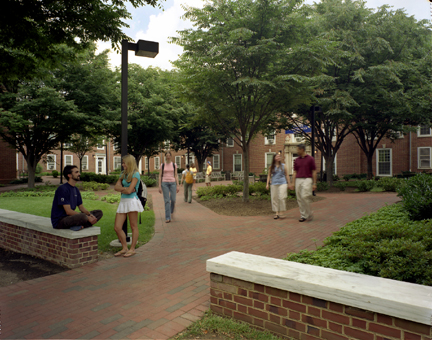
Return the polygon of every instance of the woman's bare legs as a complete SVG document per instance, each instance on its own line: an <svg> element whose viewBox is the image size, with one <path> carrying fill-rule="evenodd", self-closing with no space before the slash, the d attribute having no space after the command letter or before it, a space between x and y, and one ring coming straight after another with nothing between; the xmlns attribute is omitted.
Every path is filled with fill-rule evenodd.
<svg viewBox="0 0 432 340"><path fill-rule="evenodd" d="M127 214L123 213L117 213L115 219L115 231L122 245L122 250L115 254L115 256L119 256L126 253L128 250L126 239L126 235L122 229L124 223L126 219Z"/></svg>
<svg viewBox="0 0 432 340"><path fill-rule="evenodd" d="M138 239L139 234L138 225L138 212L134 211L135 212L129 212L128 215L129 220L132 231L132 241L130 249L127 253L131 255L125 255L126 258L135 254L135 249Z"/></svg>

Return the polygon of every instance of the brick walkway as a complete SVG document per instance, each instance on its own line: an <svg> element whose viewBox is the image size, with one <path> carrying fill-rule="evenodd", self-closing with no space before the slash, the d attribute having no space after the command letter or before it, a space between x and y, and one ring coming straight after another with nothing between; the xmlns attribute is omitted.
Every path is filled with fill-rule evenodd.
<svg viewBox="0 0 432 340"><path fill-rule="evenodd" d="M164 214L161 196L154 188L149 190L153 196L156 218L155 235L149 243L139 249L137 255L129 259L114 258L52 276L24 282L0 289L1 325L1 339L13 338L100 339L166 339L173 336L201 317L208 308L209 292L209 276L205 269L205 260L233 250L280 258L288 252L296 252L302 249L315 247L314 239L322 240L345 224L385 205L399 201L395 194L380 193L340 194L323 194L327 199L313 204L315 220L309 223L298 223L298 209L291 210L285 219L274 221L271 216L247 217L231 217L218 215L197 203L189 204L183 202L181 189L173 223L164 224Z"/></svg>

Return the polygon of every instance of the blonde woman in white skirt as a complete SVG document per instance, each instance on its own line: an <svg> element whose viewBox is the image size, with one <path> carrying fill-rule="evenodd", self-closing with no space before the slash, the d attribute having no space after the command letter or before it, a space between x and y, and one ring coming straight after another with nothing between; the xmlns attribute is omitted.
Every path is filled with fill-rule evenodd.
<svg viewBox="0 0 432 340"><path fill-rule="evenodd" d="M144 210L140 201L137 195L139 185L140 177L135 158L130 155L123 156L122 163L123 171L113 190L121 192L121 200L118 207L115 220L115 230L122 245L122 250L116 253L115 256L131 257L131 256L135 255L135 247L138 240L139 233L138 228L138 214ZM132 241L130 249L127 248L126 236L122 228L125 221L128 216L132 232Z"/></svg>
<svg viewBox="0 0 432 340"><path fill-rule="evenodd" d="M273 157L272 164L268 171L267 183L266 188L269 189L270 179L271 181L271 197L272 209L275 213L274 219L280 219L280 212L286 211L286 202L288 186L290 186L290 179L288 175L287 170L285 166L281 161L281 157L280 152Z"/></svg>

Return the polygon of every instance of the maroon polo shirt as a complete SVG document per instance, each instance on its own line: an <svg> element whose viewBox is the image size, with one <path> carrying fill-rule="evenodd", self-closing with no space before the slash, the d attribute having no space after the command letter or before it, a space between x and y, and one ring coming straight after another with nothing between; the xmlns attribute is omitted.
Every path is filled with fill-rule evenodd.
<svg viewBox="0 0 432 340"><path fill-rule="evenodd" d="M303 158L299 157L297 158L294 163L294 169L296 172L296 178L312 178L312 171L317 169L316 168L315 161L313 157L309 155L304 156Z"/></svg>

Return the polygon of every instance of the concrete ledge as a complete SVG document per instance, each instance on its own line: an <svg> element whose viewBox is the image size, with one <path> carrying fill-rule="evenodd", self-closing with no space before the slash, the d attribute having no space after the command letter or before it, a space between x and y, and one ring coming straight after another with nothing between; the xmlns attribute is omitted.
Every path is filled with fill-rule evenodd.
<svg viewBox="0 0 432 340"><path fill-rule="evenodd" d="M100 235L100 227L93 226L79 231L75 231L63 229L53 229L50 218L43 217L22 213L1 209L0 210L0 222L6 223L37 231L57 236L68 239L78 239L86 237L95 236Z"/></svg>
<svg viewBox="0 0 432 340"><path fill-rule="evenodd" d="M207 271L225 276L259 284L324 300L355 307L431 326L432 322L432 287L342 271L266 257L238 252L231 252L212 259L207 260Z"/></svg>

